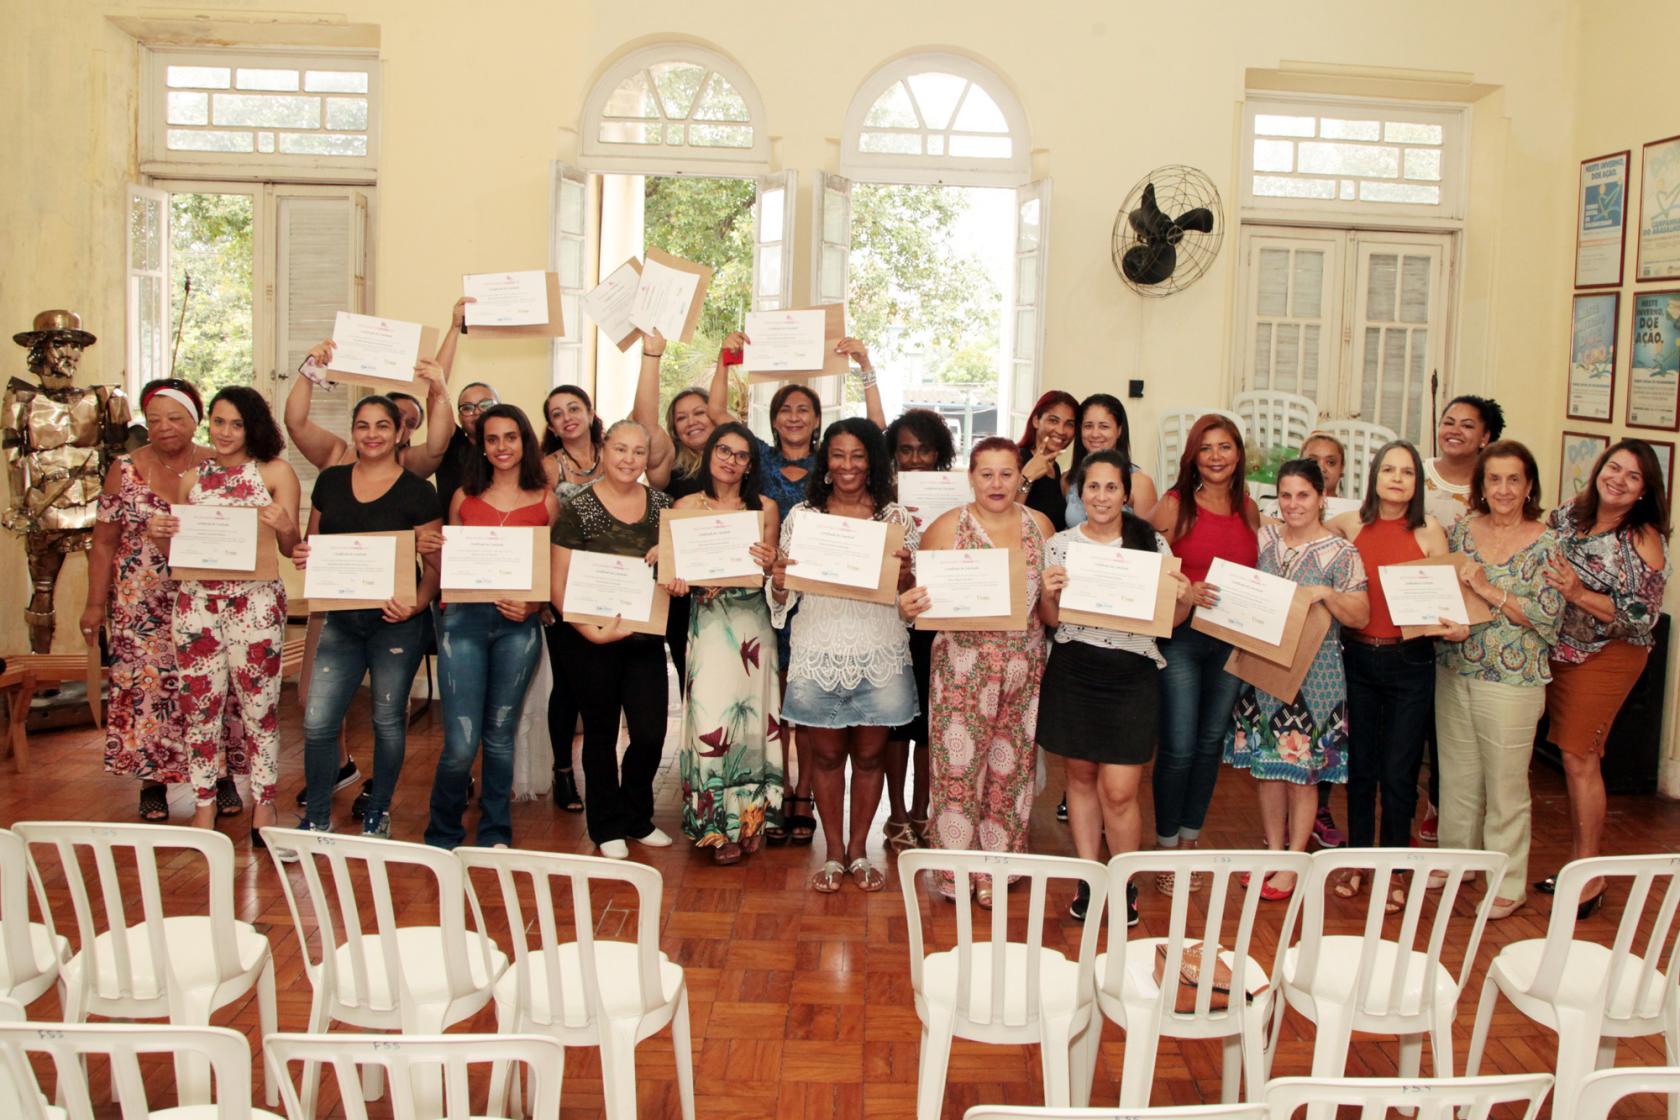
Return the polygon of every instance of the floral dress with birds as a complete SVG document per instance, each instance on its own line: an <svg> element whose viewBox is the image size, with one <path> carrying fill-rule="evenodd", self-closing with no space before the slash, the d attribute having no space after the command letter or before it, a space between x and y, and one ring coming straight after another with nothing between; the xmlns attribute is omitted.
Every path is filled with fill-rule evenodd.
<svg viewBox="0 0 1680 1120"><path fill-rule="evenodd" d="M767 824L780 824L784 777L785 744L780 717L777 642L765 596L761 588L693 588L685 676L686 683L679 763L685 833L700 847L717 847L762 834Z"/></svg>

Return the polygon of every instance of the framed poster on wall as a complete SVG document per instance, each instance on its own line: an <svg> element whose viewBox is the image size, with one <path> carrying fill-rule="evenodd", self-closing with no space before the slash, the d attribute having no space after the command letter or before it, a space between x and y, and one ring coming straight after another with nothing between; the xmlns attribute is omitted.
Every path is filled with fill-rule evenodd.
<svg viewBox="0 0 1680 1120"><path fill-rule="evenodd" d="M1642 174L1636 277L1638 281L1680 279L1680 135L1643 145Z"/></svg>
<svg viewBox="0 0 1680 1120"><path fill-rule="evenodd" d="M1569 419L1609 421L1612 417L1615 378L1616 344L1619 315L1619 292L1575 294L1572 304L1570 358L1566 414Z"/></svg>
<svg viewBox="0 0 1680 1120"><path fill-rule="evenodd" d="M1630 346L1630 372L1627 399L1626 422L1628 426L1674 431L1680 428L1680 289L1634 292Z"/></svg>
<svg viewBox="0 0 1680 1120"><path fill-rule="evenodd" d="M1646 440L1655 453L1663 469L1664 490L1665 500L1672 506L1673 497L1674 441Z"/></svg>
<svg viewBox="0 0 1680 1120"><path fill-rule="evenodd" d="M1577 232L1574 287L1578 288L1617 287L1622 284L1627 221L1627 191L1631 153L1624 151L1581 161L1577 214Z"/></svg>
<svg viewBox="0 0 1680 1120"><path fill-rule="evenodd" d="M1562 437L1560 460L1560 476L1557 502L1560 506L1574 499L1586 486L1597 458L1609 445L1608 436L1564 431Z"/></svg>

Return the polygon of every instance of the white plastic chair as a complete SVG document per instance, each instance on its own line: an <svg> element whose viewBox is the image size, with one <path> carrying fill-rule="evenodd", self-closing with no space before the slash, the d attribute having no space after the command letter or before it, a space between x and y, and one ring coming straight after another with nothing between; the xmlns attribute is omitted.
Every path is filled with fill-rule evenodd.
<svg viewBox="0 0 1680 1120"><path fill-rule="evenodd" d="M1671 1119L1680 1111L1680 1064L1667 1067L1626 1068L1590 1073L1583 1081L1572 1120L1608 1120L1615 1104L1629 1096L1637 1094L1662 1094L1667 1095Z"/></svg>
<svg viewBox="0 0 1680 1120"><path fill-rule="evenodd" d="M1094 962L1100 914L1107 891L1107 870L1095 862L1069 858L943 850L902 852L898 864L907 917L910 970L915 1009L922 1024L917 1109L918 1120L938 1120L941 1112L952 1038L1013 1045L1040 1044L1046 1103L1054 1108L1085 1104L1091 1079L1073 1076L1074 1040L1102 1026L1095 1004ZM1047 888L1052 881L1082 881L1090 888L1089 919L1084 923L1076 961L1044 945ZM955 946L924 956L923 914L918 885L922 872L951 871L956 877ZM991 884L993 898L989 941L975 941L968 883ZM1009 912L1021 913L1019 894L1026 894L1025 941L1009 940ZM1013 893L1006 885L1013 876L1024 881ZM948 904L930 895L937 914Z"/></svg>
<svg viewBox="0 0 1680 1120"><path fill-rule="evenodd" d="M1157 420L1157 453L1156 482L1162 493L1171 486L1178 475L1179 464L1189 432L1202 416L1210 414L1221 415L1234 422L1240 431L1246 432L1241 418L1236 413L1220 409L1174 409L1162 413Z"/></svg>
<svg viewBox="0 0 1680 1120"><path fill-rule="evenodd" d="M657 868L599 857L519 850L461 847L454 854L467 869L475 920L483 928L482 906L498 900L513 936L513 964L495 988L499 1030L514 1033L543 1033L568 1046L600 1047L606 1112L610 1120L633 1120L637 1114L635 1046L670 1025L683 1120L694 1119L692 1054L687 990L683 970L659 949L663 879ZM623 884L635 890L637 910L635 942L598 939L590 888L596 882ZM474 868L494 872L501 896L480 898L480 883L470 874ZM570 940L561 930L564 917L555 906L556 887L572 902ZM535 926L539 942L528 944L524 933Z"/></svg>
<svg viewBox="0 0 1680 1120"><path fill-rule="evenodd" d="M1328 849L1314 854L1304 900L1299 942L1284 953L1280 1001L1276 1001L1271 1046L1275 1049L1286 1007L1292 1007L1316 1024L1312 1077L1337 1078L1344 1073L1352 1031L1400 1036L1398 1072L1402 1078L1417 1080L1424 1035L1429 1037L1434 1073L1450 1078L1453 1067L1451 1029L1462 988L1470 974L1495 892L1484 891L1469 921L1453 914L1465 878L1477 872L1496 883L1507 859L1503 853L1449 849L1374 849ZM1335 879L1349 870L1362 872L1366 912L1361 935L1325 935L1326 898ZM1406 906L1397 914L1385 916L1385 905L1398 873L1409 873ZM1462 966L1456 976L1441 960L1450 936L1463 945ZM1438 892L1424 888L1432 872L1442 872L1446 882ZM1398 926L1393 936L1384 936L1388 921ZM1425 905L1437 903L1432 914L1425 916Z"/></svg>
<svg viewBox="0 0 1680 1120"><path fill-rule="evenodd" d="M425 845L374 838L268 827L261 830L276 865L312 989L308 1032L324 1034L335 1021L366 1030L395 1030L407 1035L433 1035L474 1015L491 1001L494 986L508 966L507 958L483 930L467 931L463 866L448 852ZM392 891L392 869L404 870L404 902L419 896L428 907L435 899L436 924L400 924ZM320 1069L305 1063L303 1106L313 1117ZM365 1097L376 1100L381 1095L379 1065L366 1066ZM311 922L303 922L294 875L304 879ZM299 859L293 865L284 858L294 851ZM429 889L415 891L416 877Z"/></svg>
<svg viewBox="0 0 1680 1120"><path fill-rule="evenodd" d="M1584 858L1570 863L1559 872L1546 937L1509 943L1496 954L1484 983L1469 1051L1467 1074L1476 1073L1495 1006L1501 994L1528 1018L1557 1033L1557 1095L1560 1102L1574 1102L1588 1073L1613 1066L1618 1039L1666 1034L1668 1062L1680 1066L1680 1042L1671 1017L1680 1003L1680 924L1675 920L1680 903L1680 855ZM1595 879L1604 879L1605 890L1625 882L1628 890L1613 944L1576 939L1576 912L1583 888Z"/></svg>
<svg viewBox="0 0 1680 1120"><path fill-rule="evenodd" d="M96 1115L86 1071L88 1057L108 1057L112 1088L124 1120L284 1120L278 1114L251 1106L251 1052L243 1034L222 1028L138 1025L0 1024L0 1060L20 1089L17 1112L6 1115L24 1120L94 1120ZM149 1054L173 1054L177 1060L190 1053L209 1065L215 1085L215 1103L185 1103L176 1107L154 1107L148 1099L139 1056ZM60 1107L47 1104L36 1081L28 1056L32 1053L48 1055L56 1072Z"/></svg>
<svg viewBox="0 0 1680 1120"><path fill-rule="evenodd" d="M1193 872L1208 875L1211 885L1203 912L1192 914L1189 891L1174 892L1167 937L1131 938L1123 920L1109 920L1108 951L1097 958L1098 1003L1104 1015L1119 1025L1126 1034L1119 1102L1124 1109L1148 1106L1160 1037L1224 1040L1223 1101L1233 1103L1241 1075L1247 1101L1258 1102L1267 1071L1262 1037L1275 993L1277 959L1270 971L1249 954L1265 878L1276 872L1293 873L1300 888L1305 887L1312 860L1305 852L1187 850L1182 852L1142 851L1115 856L1108 865L1110 899L1125 899L1127 884L1163 873L1186 877ZM1205 965L1199 971L1194 1012L1176 1012L1177 982L1164 985L1155 978L1159 949L1167 949L1161 976L1178 978L1187 942L1221 946L1220 958L1231 970L1231 996L1227 1009L1211 1009L1215 969ZM1092 1031L1081 1051L1080 1074L1088 1079L1094 1074L1095 1042L1099 1031ZM1284 909L1283 931L1292 930L1304 889L1295 890ZM1244 872L1250 876L1246 888L1239 879Z"/></svg>
<svg viewBox="0 0 1680 1120"><path fill-rule="evenodd" d="M1341 491L1342 496L1357 500L1363 499L1368 479L1373 468L1373 458L1380 448L1398 438L1397 434L1384 426L1357 420L1332 420L1319 425L1313 430L1335 437L1342 445L1345 452Z"/></svg>
<svg viewBox="0 0 1680 1120"><path fill-rule="evenodd" d="M1263 1104L1222 1104L1115 1110L1111 1108L1053 1108L1033 1106L1007 1106L983 1105L971 1107L964 1115L963 1120L1268 1120L1269 1112Z"/></svg>
<svg viewBox="0 0 1680 1120"><path fill-rule="evenodd" d="M1272 1120L1292 1120L1303 1106L1310 1110L1358 1107L1361 1120L1384 1120L1392 1111L1415 1112L1415 1120L1489 1120L1492 1109L1501 1104L1525 1105L1524 1120L1535 1120L1554 1080L1547 1074L1468 1078L1419 1079L1415 1078L1279 1078L1268 1083L1264 1092ZM1554 1105L1553 1116L1561 1120L1571 1115Z"/></svg>
<svg viewBox="0 0 1680 1120"><path fill-rule="evenodd" d="M27 1091L33 1098L40 1096L33 1077L21 1082L15 1079L10 1062L5 1058L4 1051L0 1051L0 1116L11 1117L21 1117L26 1115L23 1094ZM24 1006L12 999L0 998L0 1025L27 1022ZM63 1110L53 1111L49 1107L48 1116L61 1116Z"/></svg>
<svg viewBox="0 0 1680 1120"><path fill-rule="evenodd" d="M426 1107L414 1084L435 1082L440 1071L443 1077L442 1116L445 1120L477 1120L518 1114L507 1112L507 1065L522 1065L532 1084L533 1120L557 1120L560 1108L564 1059L564 1049L552 1038L529 1035L447 1035L390 1037L339 1035L277 1034L265 1039L265 1057L271 1080L280 1085L288 1120L315 1120L316 1113L305 1108L292 1081L290 1066L300 1063L313 1068L324 1065L333 1067L346 1120L367 1120L368 1112L361 1089L368 1070L375 1069L391 1083L391 1116L407 1118L422 1114ZM482 1112L470 1105L469 1066L492 1065L487 1104Z"/></svg>
<svg viewBox="0 0 1680 1120"><path fill-rule="evenodd" d="M175 1026L203 1027L217 1011L256 989L260 1028L265 1035L276 1028L275 976L269 941L251 924L234 918L233 844L228 837L212 830L149 824L93 824L85 822L23 822L14 826L29 852L29 865L40 899L45 899L40 848L55 849L78 926L78 950L60 969L64 1020L79 1024L89 1013L116 1019L166 1019ZM184 850L202 858L209 913L171 913L180 896L173 883L190 873L179 857ZM207 1066L190 1048L183 1048L175 1060L182 1104L198 1104L208 1100ZM95 873L90 885L80 856L90 850ZM139 900L139 921L130 921L136 892ZM269 1105L278 1102L272 1084L266 1094Z"/></svg>
<svg viewBox="0 0 1680 1120"><path fill-rule="evenodd" d="M1309 433L1317 427L1318 404L1306 396L1275 390L1254 390L1237 394L1233 397L1231 409L1241 420L1246 440L1261 448L1284 447L1300 448Z"/></svg>
<svg viewBox="0 0 1680 1120"><path fill-rule="evenodd" d="M61 966L70 956L69 942L52 928L50 912L42 907L43 922L31 922L29 913L28 858L26 845L16 833L0 828L0 997L15 1000L26 1006L40 997L58 980Z"/></svg>

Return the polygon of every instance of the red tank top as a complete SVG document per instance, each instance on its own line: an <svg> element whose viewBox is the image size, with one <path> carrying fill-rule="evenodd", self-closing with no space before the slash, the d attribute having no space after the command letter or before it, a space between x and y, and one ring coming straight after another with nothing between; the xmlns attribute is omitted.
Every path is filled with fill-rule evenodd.
<svg viewBox="0 0 1680 1120"><path fill-rule="evenodd" d="M462 526L508 526L547 527L549 522L545 500L508 511L499 510L478 496L469 495L463 497L458 513Z"/></svg>
<svg viewBox="0 0 1680 1120"><path fill-rule="evenodd" d="M1380 519L1364 526L1353 543L1360 555L1367 576L1370 617L1369 624L1357 632L1371 638L1391 639L1401 637L1400 629L1392 621L1383 591L1379 574L1379 567L1422 558L1425 554L1412 529L1408 528L1402 518Z"/></svg>
<svg viewBox="0 0 1680 1120"><path fill-rule="evenodd" d="M1189 531L1172 544L1172 551L1181 561L1183 575L1193 582L1205 581L1212 561L1217 558L1248 567L1256 567L1258 556L1258 541L1241 508L1229 515L1218 515L1199 508Z"/></svg>

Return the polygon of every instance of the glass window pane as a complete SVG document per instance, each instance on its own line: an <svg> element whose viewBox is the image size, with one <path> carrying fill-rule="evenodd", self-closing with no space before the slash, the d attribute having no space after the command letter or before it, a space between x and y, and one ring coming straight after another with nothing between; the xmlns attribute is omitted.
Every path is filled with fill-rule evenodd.
<svg viewBox="0 0 1680 1120"><path fill-rule="evenodd" d="M694 110L693 119L705 121L746 121L751 118L745 101L722 76L715 73L707 81L705 90Z"/></svg>
<svg viewBox="0 0 1680 1120"><path fill-rule="evenodd" d="M171 87L188 87L218 89L230 88L231 68L224 67L168 66L166 76L166 83Z"/></svg>
<svg viewBox="0 0 1680 1120"><path fill-rule="evenodd" d="M637 74L625 79L607 99L603 107L603 116L648 119L656 119L660 116L658 106L650 91L643 75Z"/></svg>
<svg viewBox="0 0 1680 1120"><path fill-rule="evenodd" d="M213 97L214 122L219 125L239 125L281 128L320 128L320 98L305 96L293 97L226 94L218 94Z"/></svg>
<svg viewBox="0 0 1680 1120"><path fill-rule="evenodd" d="M1257 314L1269 317L1281 317L1286 314L1291 252L1287 249L1277 248L1262 248L1259 255L1256 302Z"/></svg>
<svg viewBox="0 0 1680 1120"><path fill-rule="evenodd" d="M1303 395L1317 400L1319 352L1321 329L1316 323L1303 326L1299 391Z"/></svg>
<svg viewBox="0 0 1680 1120"><path fill-rule="evenodd" d="M285 154L310 154L344 156L365 156L368 151L368 139L365 135L281 133L279 137L280 151Z"/></svg>
<svg viewBox="0 0 1680 1120"><path fill-rule="evenodd" d="M684 143L684 136L685 130L683 125L677 124L668 124L665 128L665 142L669 144L680 145Z"/></svg>
<svg viewBox="0 0 1680 1120"><path fill-rule="evenodd" d="M956 75L938 72L927 72L911 75L907 81L926 128L940 130L950 127L954 111L969 81Z"/></svg>
<svg viewBox="0 0 1680 1120"><path fill-rule="evenodd" d="M1361 376L1361 408L1369 412L1379 408L1378 389L1380 370L1379 347L1382 333L1381 328L1369 325L1365 328ZM1371 415L1364 415L1365 420L1382 423L1378 417Z"/></svg>
<svg viewBox="0 0 1680 1120"><path fill-rule="evenodd" d="M166 145L170 150L216 152L249 152L254 150L253 138L250 132L170 129L166 133Z"/></svg>
<svg viewBox="0 0 1680 1120"><path fill-rule="evenodd" d="M262 153L271 154L275 152L276 141L274 132L262 131L257 134L257 150Z"/></svg>
<svg viewBox="0 0 1680 1120"><path fill-rule="evenodd" d="M576 346L561 346L555 348L555 372L556 384L575 384L580 380L581 358L580 348ZM566 323L576 322L568 317Z"/></svg>
<svg viewBox="0 0 1680 1120"><path fill-rule="evenodd" d="M1441 145L1444 141L1444 130L1442 125L1391 121L1385 124L1384 139L1391 142Z"/></svg>
<svg viewBox="0 0 1680 1120"><path fill-rule="evenodd" d="M236 87L243 90L274 91L296 91L299 87L299 76L297 70L285 69L255 69L242 67L237 70Z"/></svg>
<svg viewBox="0 0 1680 1120"><path fill-rule="evenodd" d="M984 137L957 135L952 135L950 139L950 155L957 157L972 158L1005 159L1011 158L1013 153L1013 140L1008 137Z"/></svg>
<svg viewBox="0 0 1680 1120"><path fill-rule="evenodd" d="M1022 255L1017 258L1016 297L1017 303L1030 305L1036 303L1038 280L1038 255L1035 253Z"/></svg>
<svg viewBox="0 0 1680 1120"><path fill-rule="evenodd" d="M927 151L929 156L939 156L945 154L945 136L936 134L927 137Z"/></svg>
<svg viewBox="0 0 1680 1120"><path fill-rule="evenodd" d="M1289 392L1298 391L1300 344L1300 324L1280 323L1275 326L1276 336L1276 355L1272 387Z"/></svg>
<svg viewBox="0 0 1680 1120"><path fill-rule="evenodd" d="M560 184L560 228L563 233L579 236L583 235L585 216L584 206L585 198L585 185L576 179L564 178Z"/></svg>
<svg viewBox="0 0 1680 1120"><path fill-rule="evenodd" d="M1253 389L1271 389L1271 364L1272 324L1265 322L1256 323L1253 362Z"/></svg>
<svg viewBox="0 0 1680 1120"><path fill-rule="evenodd" d="M1393 322L1396 316L1398 269L1398 257L1392 253L1374 253L1367 260L1367 286L1365 319L1369 322Z"/></svg>
<svg viewBox="0 0 1680 1120"><path fill-rule="evenodd" d="M1407 255L1402 259L1400 284L1399 317L1401 322L1421 324L1428 323L1431 298L1433 263L1427 256Z"/></svg>
<svg viewBox="0 0 1680 1120"><path fill-rule="evenodd" d="M1031 197L1020 204L1018 211L1017 252L1031 251L1039 245L1040 235L1040 199Z"/></svg>
<svg viewBox="0 0 1680 1120"><path fill-rule="evenodd" d="M1360 183L1360 200L1367 201L1409 203L1436 205L1440 204L1440 187L1417 184L1372 182L1368 181Z"/></svg>
<svg viewBox="0 0 1680 1120"><path fill-rule="evenodd" d="M660 144L663 134L663 128L658 124L647 124L622 121L604 120L600 125L598 134L601 141L607 143L652 144Z"/></svg>
<svg viewBox="0 0 1680 1120"><path fill-rule="evenodd" d="M865 132L860 135L859 150L866 153L920 155L922 151L921 136L916 134L904 133Z"/></svg>
<svg viewBox="0 0 1680 1120"><path fill-rule="evenodd" d="M952 126L960 131L1005 133L1010 130L1001 110L991 96L977 85L970 84Z"/></svg>
<svg viewBox="0 0 1680 1120"><path fill-rule="evenodd" d="M760 295L777 295L781 291L783 254L779 246L766 248L759 254L759 276L757 291Z"/></svg>
<svg viewBox="0 0 1680 1120"><path fill-rule="evenodd" d="M1016 309L1015 320L1014 358L1029 361L1034 358L1036 347L1036 311L1028 306Z"/></svg>
<svg viewBox="0 0 1680 1120"><path fill-rule="evenodd" d="M1257 135L1300 137L1310 138L1315 135L1316 118L1309 116L1297 116L1262 114L1257 114L1255 118L1255 131Z"/></svg>
<svg viewBox="0 0 1680 1120"><path fill-rule="evenodd" d="M1362 177L1399 178L1399 150L1391 147L1368 145L1313 143L1301 143L1298 152L1299 169L1304 173L1344 174Z"/></svg>
<svg viewBox="0 0 1680 1120"><path fill-rule="evenodd" d="M675 119L687 118L706 73L705 67L689 62L669 61L654 64L650 70L666 116Z"/></svg>
<svg viewBox="0 0 1680 1120"><path fill-rule="evenodd" d="M783 236L786 190L778 188L761 192L758 197L758 240L763 241L780 241Z"/></svg>
<svg viewBox="0 0 1680 1120"><path fill-rule="evenodd" d="M824 244L822 252L821 284L820 299L824 303L841 302L846 298L845 283L847 248L830 244Z"/></svg>
<svg viewBox="0 0 1680 1120"><path fill-rule="evenodd" d="M130 267L139 270L156 271L161 268L162 259L163 227L162 207L155 199L136 195L131 198L129 230L129 251L131 259Z"/></svg>
<svg viewBox="0 0 1680 1120"><path fill-rule="evenodd" d="M573 238L560 238L557 244L557 266L556 270L559 282L562 287L575 289L583 287L583 246L580 240Z"/></svg>
<svg viewBox="0 0 1680 1120"><path fill-rule="evenodd" d="M1377 121L1349 120L1334 118L1322 118L1320 122L1320 136L1327 139L1358 140L1367 140L1374 141L1381 138L1381 124Z"/></svg>
<svg viewBox="0 0 1680 1120"><path fill-rule="evenodd" d="M1297 251L1292 262L1292 316L1298 318L1318 318L1322 313L1324 262L1325 253L1318 251Z"/></svg>
<svg viewBox="0 0 1680 1120"><path fill-rule="evenodd" d="M368 101L364 98L346 98L332 97L326 99L326 128L338 130L365 130L368 126Z"/></svg>
<svg viewBox="0 0 1680 1120"><path fill-rule="evenodd" d="M305 73L304 89L313 92L354 93L367 93L369 89L369 77L366 72L356 71L318 71L312 70Z"/></svg>
<svg viewBox="0 0 1680 1120"><path fill-rule="evenodd" d="M1441 180L1441 151L1429 149L1405 149L1404 156L1405 178L1437 181Z"/></svg>
<svg viewBox="0 0 1680 1120"><path fill-rule="evenodd" d="M908 93L902 82L894 84L876 100L865 116L864 125L872 127L914 128L920 125Z"/></svg>
<svg viewBox="0 0 1680 1120"><path fill-rule="evenodd" d="M562 292L561 301L562 325L566 333L562 337L575 340L581 338L580 326L585 320L581 313L581 298L574 292Z"/></svg>
<svg viewBox="0 0 1680 1120"><path fill-rule="evenodd" d="M690 124L688 128L690 143L697 146L716 147L751 148L753 141L753 127L744 125Z"/></svg>
<svg viewBox="0 0 1680 1120"><path fill-rule="evenodd" d="M1286 140L1274 140L1256 139L1254 143L1253 160L1253 170L1258 171L1287 172L1294 170L1294 144Z"/></svg>
<svg viewBox="0 0 1680 1120"><path fill-rule="evenodd" d="M170 124L209 124L209 94L197 92L180 92L170 91L167 96L167 106L166 121Z"/></svg>
<svg viewBox="0 0 1680 1120"><path fill-rule="evenodd" d="M843 243L846 239L846 212L849 202L843 192L825 187L823 207L823 223L822 238L825 243Z"/></svg>
<svg viewBox="0 0 1680 1120"><path fill-rule="evenodd" d="M1012 402L1023 415L1030 410L1038 395L1036 372L1034 362L1028 361L1015 361L1012 382Z"/></svg>
<svg viewBox="0 0 1680 1120"><path fill-rule="evenodd" d="M1311 179L1276 176L1254 175L1253 180L1253 193L1258 196L1268 197L1323 199L1335 198L1336 182L1332 179Z"/></svg>

